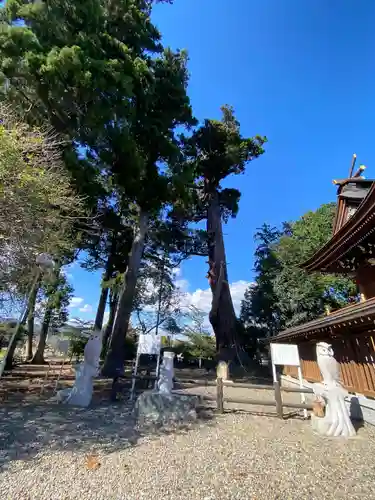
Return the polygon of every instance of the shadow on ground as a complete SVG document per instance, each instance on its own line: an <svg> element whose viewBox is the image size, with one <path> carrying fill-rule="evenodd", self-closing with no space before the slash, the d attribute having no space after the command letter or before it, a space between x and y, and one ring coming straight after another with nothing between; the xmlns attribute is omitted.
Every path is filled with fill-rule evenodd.
<svg viewBox="0 0 375 500"><path fill-rule="evenodd" d="M69 407L46 401L29 403L25 402L16 402L4 404L0 411L0 469L12 460L27 460L32 459L46 448L50 450L80 451L89 453L95 451L96 447L100 447L100 453L109 453L137 445L140 438L145 437L158 436L173 433L184 432L202 423L209 425L213 420L213 412L206 409L199 410L197 422L187 425L180 425L158 428L138 428L132 413L132 405L127 401L115 403L103 402L98 403L87 409Z"/></svg>

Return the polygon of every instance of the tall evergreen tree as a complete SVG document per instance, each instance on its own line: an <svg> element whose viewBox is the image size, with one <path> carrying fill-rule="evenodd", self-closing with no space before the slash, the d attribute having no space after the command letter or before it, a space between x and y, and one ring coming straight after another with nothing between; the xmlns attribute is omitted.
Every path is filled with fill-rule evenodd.
<svg viewBox="0 0 375 500"><path fill-rule="evenodd" d="M134 200L135 212L133 241L123 285L119 291L117 311L107 354L103 369L104 375L115 376L123 367L123 356L125 337L128 327L133 306L138 275L146 242L147 235L153 220L159 216L164 207L174 203L174 192L173 185L177 174L173 169L173 159L179 154L178 141L175 135L175 128L179 125L189 126L195 124L187 92L187 58L185 53L166 50L161 56L149 62L152 69L152 78L150 82L147 95L140 95L137 101L136 118L130 132L137 150L130 150L122 138L123 134L128 134L128 126L124 129L121 123L114 124L107 136L107 148L100 147L101 157L113 166L113 170L119 185L124 186L124 192L129 200ZM130 178L123 165L138 164L137 175Z"/></svg>
<svg viewBox="0 0 375 500"><path fill-rule="evenodd" d="M255 239L258 244L255 251L255 283L250 286L245 293L241 306L240 318L244 325L248 329L259 329L260 335L273 335L279 331L281 324L280 312L277 307L277 297L274 288L274 281L280 269L280 265L275 252L275 246L280 238L281 232L277 229L265 224L255 233Z"/></svg>
<svg viewBox="0 0 375 500"><path fill-rule="evenodd" d="M237 189L222 188L222 182L232 174L237 175L243 173L248 163L263 154L263 148L266 138L259 136L252 138L246 138L241 135L239 123L236 119L232 108L228 106L222 106L222 120L206 120L188 139L183 137L185 160L190 169L194 184L191 189L191 194L194 201L194 209L188 217L197 222L205 219L208 242L208 262L209 268L207 276L212 293L212 305L209 317L216 336L217 350L221 358L233 358L236 352L233 348L238 344L237 331L237 321L230 292L222 226L222 222L237 215L240 193Z"/></svg>

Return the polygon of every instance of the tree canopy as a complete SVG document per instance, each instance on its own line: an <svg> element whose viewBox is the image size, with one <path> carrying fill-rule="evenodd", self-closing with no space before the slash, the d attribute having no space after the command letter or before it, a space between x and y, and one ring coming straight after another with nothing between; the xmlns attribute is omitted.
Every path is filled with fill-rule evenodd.
<svg viewBox="0 0 375 500"><path fill-rule="evenodd" d="M0 252L2 256L0 263L0 289L3 294L18 290L23 293L31 278L36 255L45 252L58 256L71 252L77 246L77 234L75 227L77 223L85 218L84 201L74 190L70 174L64 169L57 139L51 132L42 128L32 127L16 119L9 107L0 104L0 235Z"/></svg>
<svg viewBox="0 0 375 500"><path fill-rule="evenodd" d="M242 321L248 326L257 326L270 336L284 328L297 325L316 318L323 314L327 306L332 309L337 309L347 304L351 300L355 300L357 292L355 283L349 278L330 274L316 273L309 274L300 268L301 264L309 258L331 238L336 205L332 203L323 205L315 211L308 212L297 221L284 225L281 230L265 225L255 234L258 244L255 255L255 264L256 278L255 285L249 288L242 303L241 314Z"/></svg>
<svg viewBox="0 0 375 500"><path fill-rule="evenodd" d="M267 138L258 135L254 137L246 138L241 134L240 125L231 106L221 106L222 120L207 120L188 137L182 137L184 157L184 165L188 166L192 180L190 192L191 196L189 217L195 221L206 220L208 264L209 268L207 276L213 297L212 305L210 313L210 321L215 333L218 353L224 358L233 358L238 349L233 349L238 343L237 321L230 292L222 226L222 222L236 216L241 192L236 189L223 188L222 181L232 174L238 175L244 172L248 163L262 155L264 151L263 146Z"/></svg>

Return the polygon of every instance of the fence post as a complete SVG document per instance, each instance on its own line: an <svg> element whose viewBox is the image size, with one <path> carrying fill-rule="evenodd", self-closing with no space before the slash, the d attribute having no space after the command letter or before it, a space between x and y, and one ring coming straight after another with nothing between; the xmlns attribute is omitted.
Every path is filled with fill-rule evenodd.
<svg viewBox="0 0 375 500"><path fill-rule="evenodd" d="M276 411L279 418L283 419L283 409L282 398L281 393L280 384L277 380L275 383L274 381L274 387L276 406Z"/></svg>
<svg viewBox="0 0 375 500"><path fill-rule="evenodd" d="M223 386L223 382L222 378L217 378L217 409L219 413L224 413L224 403Z"/></svg>

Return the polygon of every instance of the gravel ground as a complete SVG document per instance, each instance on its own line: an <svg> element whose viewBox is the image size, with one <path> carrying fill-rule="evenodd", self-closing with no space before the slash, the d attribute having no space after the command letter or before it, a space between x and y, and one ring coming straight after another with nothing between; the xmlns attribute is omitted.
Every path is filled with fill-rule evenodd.
<svg viewBox="0 0 375 500"><path fill-rule="evenodd" d="M0 498L6 500L181 500L197 500L254 499L258 500L319 499L375 499L374 481L375 429L371 427L361 428L357 437L349 440L322 439L311 431L310 422L297 418L281 421L273 417L256 416L242 413L228 413L223 416L215 416L207 410L196 423L184 427L159 430L139 430L134 425L129 404L119 403L115 405L101 404L88 410L69 408L46 403L38 404L7 405L0 410ZM87 457L92 454L98 456L100 466L94 470L87 469ZM246 390L249 397L259 396L252 391Z"/></svg>

